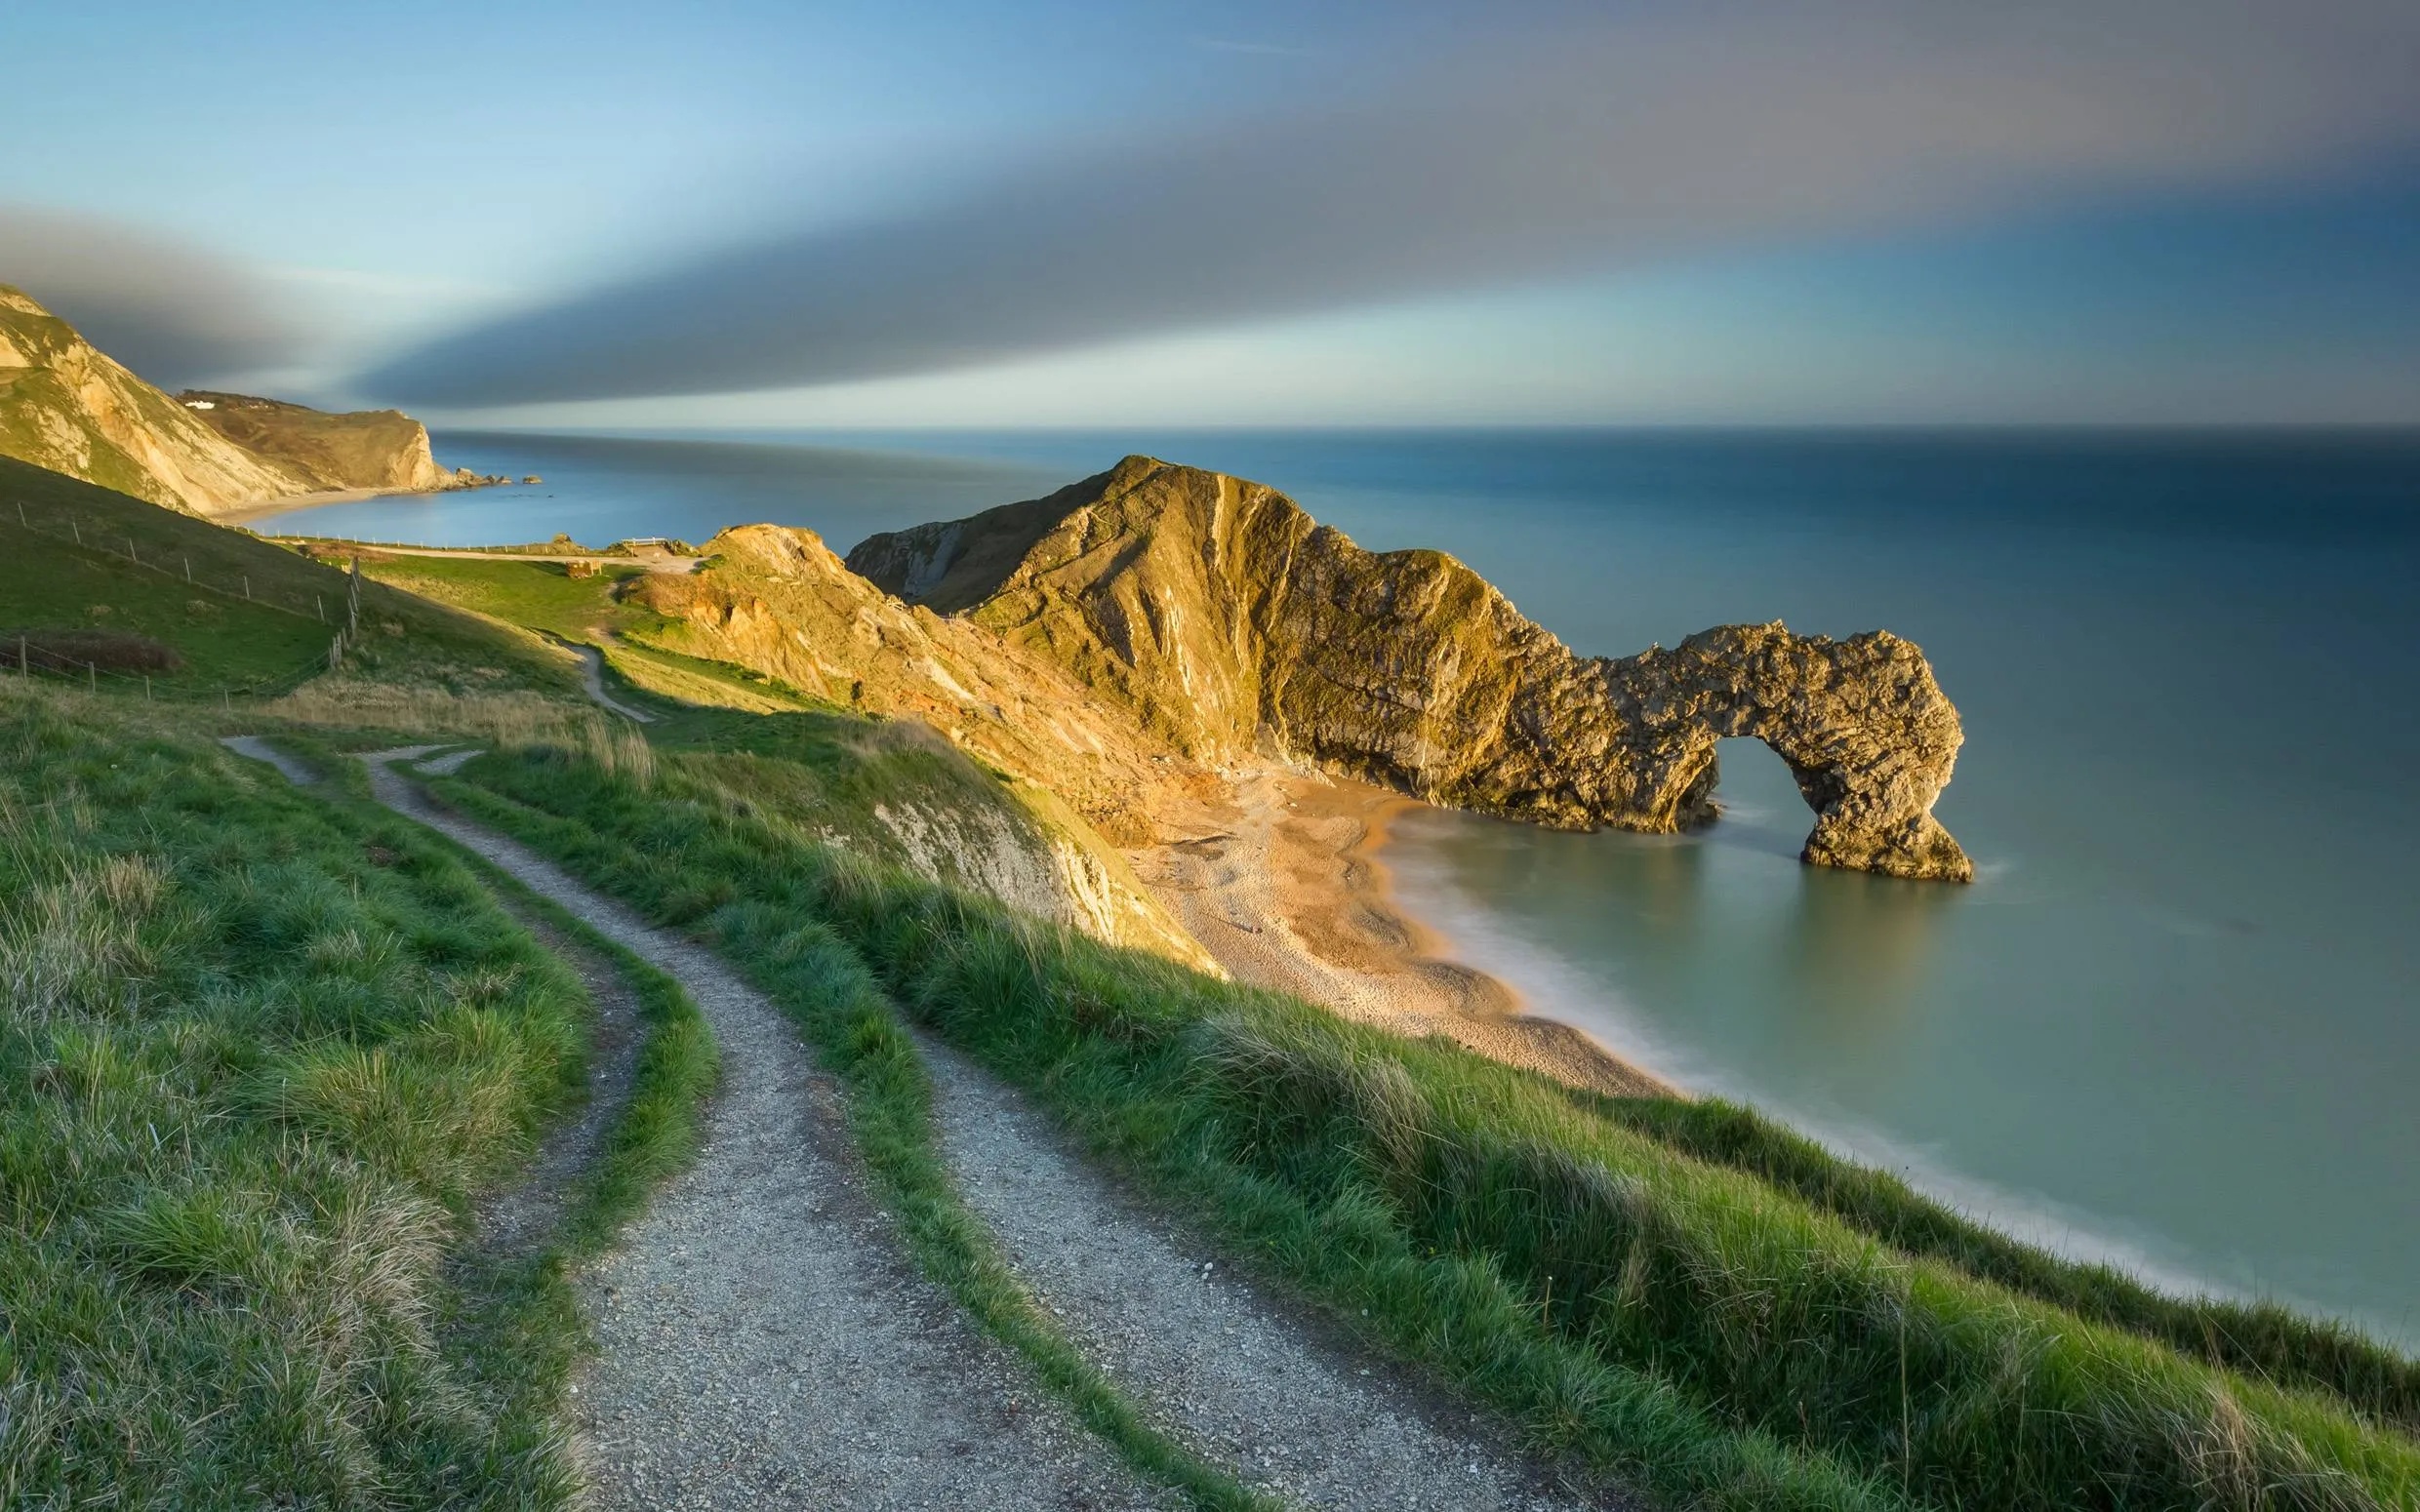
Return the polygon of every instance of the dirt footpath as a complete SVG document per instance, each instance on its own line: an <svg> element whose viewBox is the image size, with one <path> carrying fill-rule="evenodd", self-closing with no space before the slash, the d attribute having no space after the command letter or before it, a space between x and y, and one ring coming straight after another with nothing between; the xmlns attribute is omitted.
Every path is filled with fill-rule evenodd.
<svg viewBox="0 0 2420 1512"><path fill-rule="evenodd" d="M453 837L683 982L712 1026L722 1051L723 1076L696 1164L671 1181L583 1286L600 1347L576 1383L578 1451L592 1505L607 1508L1157 1508L1178 1505L1169 1492L1139 1483L1108 1450L1030 1385L1021 1360L978 1333L893 1242L842 1125L836 1087L813 1065L787 1019L701 947L651 927L519 846L439 809L386 764L428 748L371 757L374 792L389 806Z"/></svg>

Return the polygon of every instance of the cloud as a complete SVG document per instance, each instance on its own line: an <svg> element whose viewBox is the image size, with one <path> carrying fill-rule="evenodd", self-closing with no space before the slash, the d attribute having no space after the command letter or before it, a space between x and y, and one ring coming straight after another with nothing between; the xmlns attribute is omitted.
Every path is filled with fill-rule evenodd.
<svg viewBox="0 0 2420 1512"><path fill-rule="evenodd" d="M948 371L1113 339L1557 275L1707 250L2006 217L2096 195L2157 193L2277 181L2408 145L2420 132L2420 99L2402 70L2420 51L2420 11L2400 0L2141 0L1968 9L1908 0L1754 5L1708 2L1673 12L1525 10L1523 22L1450 47L1377 86L1037 162L950 201L878 224L760 240L464 331L366 374L362 388L405 402L464 406L734 391Z"/></svg>
<svg viewBox="0 0 2420 1512"><path fill-rule="evenodd" d="M305 327L271 281L236 262L175 241L89 216L0 205L0 281L16 285L78 328L89 341L147 379L172 388L280 366L303 350Z"/></svg>

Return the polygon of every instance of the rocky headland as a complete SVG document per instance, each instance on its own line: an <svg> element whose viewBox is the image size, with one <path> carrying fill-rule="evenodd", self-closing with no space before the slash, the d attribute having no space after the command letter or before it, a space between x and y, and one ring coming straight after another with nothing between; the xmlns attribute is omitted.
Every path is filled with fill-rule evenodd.
<svg viewBox="0 0 2420 1512"><path fill-rule="evenodd" d="M1784 755L1816 817L1804 859L1914 878L1966 880L1967 858L1930 815L1961 740L1957 717L1916 646L1881 631L1838 640L1795 635L1779 624L1725 626L1620 660L1578 657L1468 568L1438 552L1368 553L1269 488L1220 474L1133 458L1047 497L867 539L844 562L810 532L765 525L730 529L705 544L697 572L633 577L620 592L660 618L644 637L664 650L746 666L808 697L864 713L919 722L1027 791L1061 803L1117 851L1193 938L1232 975L1411 1033L1445 1032L1490 1054L1611 1093L1661 1087L1570 1029L1521 1015L1510 991L1451 961L1451 948L1390 904L1379 849L1390 814L1408 797L1560 827L1673 831L1714 820L1717 740L1756 736Z"/></svg>
<svg viewBox="0 0 2420 1512"><path fill-rule="evenodd" d="M1916 646L1881 630L1838 640L1794 635L1780 624L1723 626L1623 659L1579 657L1459 561L1436 551L1367 552L1269 487L1137 456L1048 497L867 539L848 556L848 567L905 602L993 631L1004 646L1059 666L1186 758L1219 771L1269 758L1362 779L1432 802L1555 827L1676 832L1714 819L1719 738L1753 736L1783 756L1816 818L1802 859L1923 880L1971 880L1971 863L1930 811L1950 778L1962 736L1957 716Z"/></svg>
<svg viewBox="0 0 2420 1512"><path fill-rule="evenodd" d="M92 346L69 325L20 290L0 284L0 454L162 505L205 517L228 519L281 500L352 493L424 492L508 482L438 466L423 424L394 410L334 414L274 400L222 392L189 391L173 398Z"/></svg>

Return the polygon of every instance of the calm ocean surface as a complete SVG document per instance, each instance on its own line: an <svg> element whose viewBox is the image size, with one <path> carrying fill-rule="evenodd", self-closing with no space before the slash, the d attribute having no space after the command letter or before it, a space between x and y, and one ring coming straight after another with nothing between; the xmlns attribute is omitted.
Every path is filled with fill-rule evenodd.
<svg viewBox="0 0 2420 1512"><path fill-rule="evenodd" d="M1968 744L1938 814L1980 864L1969 890L1801 868L1793 858L1809 820L1778 759L1752 741L1723 747L1724 822L1701 837L1560 836L1453 813L1414 816L1389 854L1406 902L1532 1002L1691 1087L1744 1098L2039 1241L2180 1283L2279 1295L2420 1342L2420 436L1159 433L957 435L919 432L700 439L439 435L445 462L547 478L544 486L331 506L262 526L431 543L668 535L701 541L720 525L766 519L815 528L841 551L868 533L1039 494L1139 450L1270 482L1369 546L1449 549L1582 652L1621 655L1722 621L1783 619L1803 633L1888 627L1920 643L1964 717Z"/></svg>

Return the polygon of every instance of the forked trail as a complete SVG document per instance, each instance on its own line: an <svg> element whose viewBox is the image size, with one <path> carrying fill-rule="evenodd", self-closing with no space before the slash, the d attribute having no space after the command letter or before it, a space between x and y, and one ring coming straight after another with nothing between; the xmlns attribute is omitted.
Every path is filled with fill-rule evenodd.
<svg viewBox="0 0 2420 1512"><path fill-rule="evenodd" d="M712 1024L724 1071L694 1165L670 1182L582 1284L598 1349L578 1378L574 1427L590 1504L608 1508L1158 1508L1184 1505L1178 1493L1141 1480L1040 1388L1020 1358L975 1330L943 1291L918 1273L879 1204L843 1121L840 1093L777 1008L699 944L648 925L524 848L437 806L397 767L436 748L411 747L368 759L379 800L460 842L679 980ZM1250 1281L1077 1156L1047 1122L972 1065L928 1041L944 1151L963 1192L1036 1297L1151 1422L1256 1491L1314 1508L1553 1509L1624 1505L1567 1485L1505 1445L1498 1427L1356 1347L1339 1329Z"/></svg>

